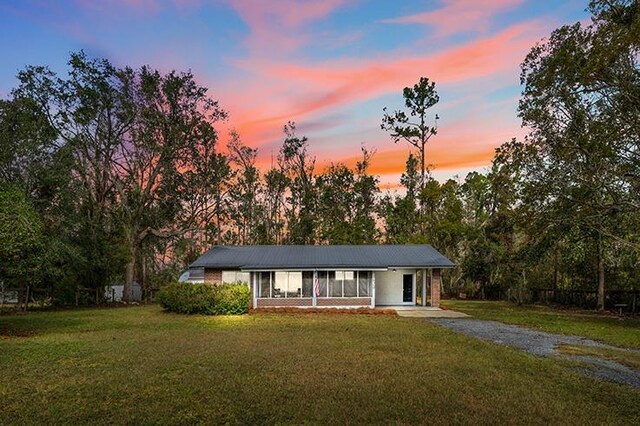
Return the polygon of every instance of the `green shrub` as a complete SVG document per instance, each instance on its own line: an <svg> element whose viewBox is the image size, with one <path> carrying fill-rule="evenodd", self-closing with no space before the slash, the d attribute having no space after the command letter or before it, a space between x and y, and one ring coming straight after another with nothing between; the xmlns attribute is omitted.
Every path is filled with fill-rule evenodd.
<svg viewBox="0 0 640 426"><path fill-rule="evenodd" d="M229 315L235 315L247 313L249 308L250 296L249 287L245 284L230 284L226 283L218 285L202 284L176 283L162 287L157 294L157 299L160 305L167 310L172 312L188 314Z"/></svg>
<svg viewBox="0 0 640 426"><path fill-rule="evenodd" d="M233 315L244 314L248 312L250 301L250 292L248 284L237 283L232 284L223 284L215 287L216 291L214 310L215 310L214 314L223 315Z"/></svg>

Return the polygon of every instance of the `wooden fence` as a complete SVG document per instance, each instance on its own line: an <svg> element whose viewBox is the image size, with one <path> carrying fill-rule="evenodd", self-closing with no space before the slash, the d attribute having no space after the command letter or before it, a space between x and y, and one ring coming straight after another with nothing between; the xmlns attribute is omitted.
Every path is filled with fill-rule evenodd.
<svg viewBox="0 0 640 426"><path fill-rule="evenodd" d="M576 289L572 290L547 288L531 289L532 302L549 303L553 303L576 306L593 309L597 307L597 290L591 290ZM640 311L640 290L614 290L605 291L605 307L608 309L614 309L618 305L627 305L623 309L624 311L636 313Z"/></svg>

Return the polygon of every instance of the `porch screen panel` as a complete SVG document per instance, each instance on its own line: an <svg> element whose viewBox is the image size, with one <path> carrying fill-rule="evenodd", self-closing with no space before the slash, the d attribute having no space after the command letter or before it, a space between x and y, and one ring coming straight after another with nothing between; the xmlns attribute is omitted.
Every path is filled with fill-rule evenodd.
<svg viewBox="0 0 640 426"><path fill-rule="evenodd" d="M329 271L328 274L329 280L328 278L329 288L329 297L342 297L342 289L343 271Z"/></svg>
<svg viewBox="0 0 640 426"><path fill-rule="evenodd" d="M270 296L270 279L271 273L269 272L261 272L258 274L259 288L260 286L259 293L261 298L269 298Z"/></svg>
<svg viewBox="0 0 640 426"><path fill-rule="evenodd" d="M288 272L288 284L286 293L286 297L289 298L296 297L300 297L302 293L302 272Z"/></svg>
<svg viewBox="0 0 640 426"><path fill-rule="evenodd" d="M358 271L359 293L359 297L369 297L371 293L372 272L368 271Z"/></svg>
<svg viewBox="0 0 640 426"><path fill-rule="evenodd" d="M344 282L343 286L344 290L344 297L356 297L357 293L356 272L352 271L343 271Z"/></svg>
<svg viewBox="0 0 640 426"><path fill-rule="evenodd" d="M287 286L288 272L276 271L275 274L275 278L273 282L272 297L285 297L285 295L287 290Z"/></svg>
<svg viewBox="0 0 640 426"><path fill-rule="evenodd" d="M319 292L319 296L317 297L327 297L327 272L325 271L318 271Z"/></svg>
<svg viewBox="0 0 640 426"><path fill-rule="evenodd" d="M302 272L302 296L305 297L311 297L314 295L312 294L313 288L313 272L309 271L304 271L306 272Z"/></svg>

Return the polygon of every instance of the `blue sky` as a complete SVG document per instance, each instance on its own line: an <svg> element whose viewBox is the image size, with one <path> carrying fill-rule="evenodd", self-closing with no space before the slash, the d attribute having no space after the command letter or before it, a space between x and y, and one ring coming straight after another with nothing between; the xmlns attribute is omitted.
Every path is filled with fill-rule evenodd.
<svg viewBox="0 0 640 426"><path fill-rule="evenodd" d="M407 1L359 0L300 1L216 0L57 0L6 0L0 3L0 96L5 97L16 84L15 73L27 65L44 64L59 72L64 72L69 52L83 49L90 55L107 58L117 65L140 66L146 64L162 70L192 70L198 80L232 115L220 128L222 143L229 129L237 129L246 144L259 148L259 162L265 166L282 141L282 126L289 120L297 121L299 132L308 136L320 169L335 160L353 164L362 144L377 151L371 168L389 188L396 184L408 152L408 146L393 144L379 126L384 105L392 109L402 105L401 90L425 75L436 82L441 101L433 110L440 114L439 133L430 143L427 155L439 180L488 166L495 147L508 139L524 135L516 111L519 94L519 65L533 44L561 25L587 19L586 1L468 0Z"/></svg>

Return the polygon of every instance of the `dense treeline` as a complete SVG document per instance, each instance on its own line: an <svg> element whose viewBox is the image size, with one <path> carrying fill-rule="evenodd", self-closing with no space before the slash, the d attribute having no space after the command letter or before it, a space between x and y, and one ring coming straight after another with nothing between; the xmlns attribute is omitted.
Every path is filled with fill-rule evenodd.
<svg viewBox="0 0 640 426"><path fill-rule="evenodd" d="M637 1L591 1L592 23L564 26L533 48L522 65L523 94L518 112L530 132L524 141L511 140L498 148L489 171L441 183L432 178L426 165L427 143L437 133L436 114L431 113L439 100L434 83L425 78L403 92L405 108L382 115L382 125L395 143L409 142L418 152L409 155L400 181L402 191L383 193L369 169L376 153L364 148L354 169L337 162L320 171L312 153L312 141L297 133L295 122L286 123L277 161L266 171L255 166L258 153L233 132L222 147L215 126L228 115L188 73L162 73L149 68L117 68L106 60L88 58L84 53L71 54L68 75L59 76L45 67L28 67L18 74L19 83L9 99L0 102L0 282L5 287L22 288L27 284L50 289L55 302L68 303L77 287L103 288L108 283L124 282L127 296L134 280L151 289L175 276L211 244L306 244L431 243L459 265L444 277L445 292L491 297L508 296L524 301L532 288L599 290L598 307L604 306L604 289L640 289L640 72L638 64L640 33L640 11Z"/></svg>

